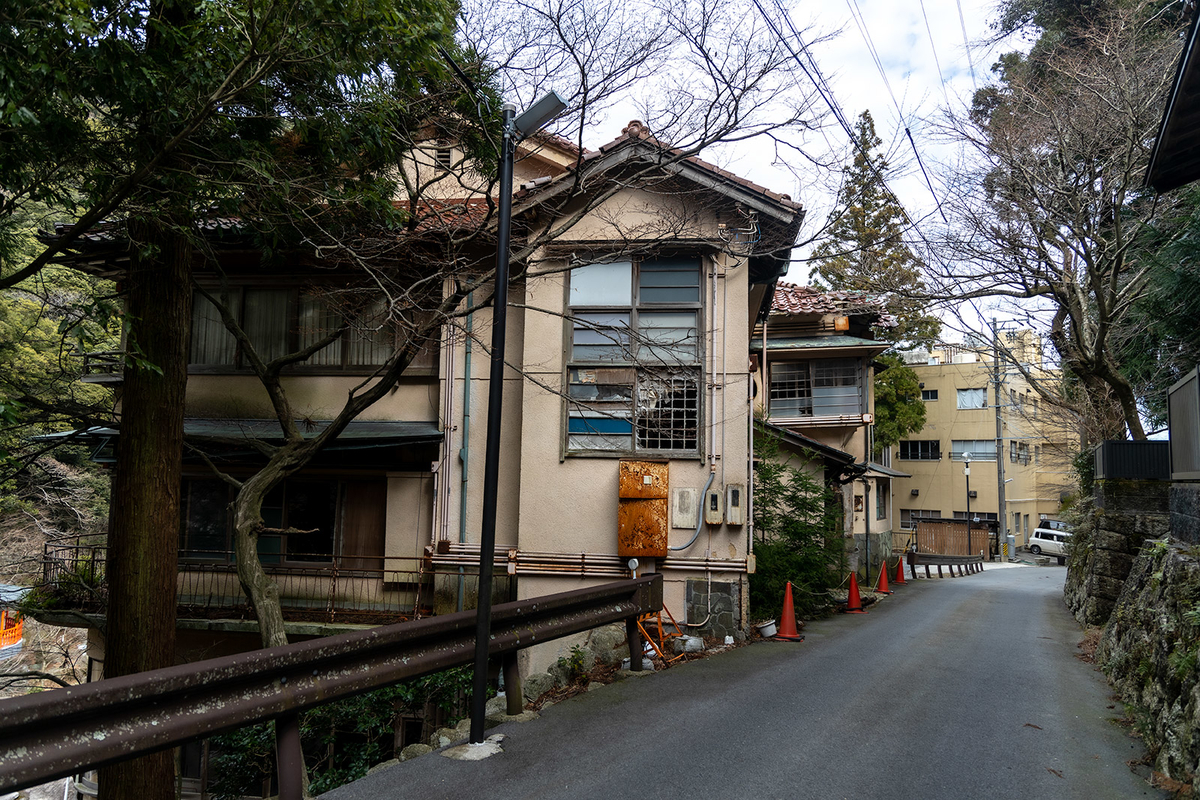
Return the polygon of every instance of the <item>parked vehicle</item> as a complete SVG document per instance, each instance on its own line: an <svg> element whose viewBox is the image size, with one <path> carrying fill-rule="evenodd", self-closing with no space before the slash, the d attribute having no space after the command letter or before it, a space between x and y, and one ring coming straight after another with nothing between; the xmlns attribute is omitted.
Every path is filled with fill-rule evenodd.
<svg viewBox="0 0 1200 800"><path fill-rule="evenodd" d="M1045 554L1055 556L1059 565L1065 564L1068 544L1072 534L1069 526L1064 522L1046 519L1041 521L1038 526L1029 537L1029 549L1032 554L1037 555Z"/></svg>

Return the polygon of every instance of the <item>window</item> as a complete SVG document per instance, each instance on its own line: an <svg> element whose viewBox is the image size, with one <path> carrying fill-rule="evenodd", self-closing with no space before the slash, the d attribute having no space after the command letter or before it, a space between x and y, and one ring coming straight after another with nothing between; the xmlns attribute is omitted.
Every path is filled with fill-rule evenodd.
<svg viewBox="0 0 1200 800"><path fill-rule="evenodd" d="M969 516L971 520L998 522L998 514L995 512L979 512L972 510ZM967 512L963 511L954 511L954 520L968 520Z"/></svg>
<svg viewBox="0 0 1200 800"><path fill-rule="evenodd" d="M385 363L396 346L396 327L389 317L383 299L349 295L336 296L292 287L231 287L224 300L261 357L266 361L313 345L345 325L346 332L296 367L318 371L365 370ZM248 364L235 339L226 328L215 305L199 292L194 298L190 366L205 368L246 368ZM436 366L437 344L433 343L416 356L409 368L432 368Z"/></svg>
<svg viewBox="0 0 1200 800"><path fill-rule="evenodd" d="M277 530L259 535L258 552L262 564L328 564L339 551L352 556L364 556L348 566L382 568L386 490L383 481L289 480L270 493L263 501L262 512L265 528ZM213 479L184 479L181 499L180 559L228 563L233 560L232 490L225 482ZM297 529L289 533L277 532L289 528Z"/></svg>
<svg viewBox="0 0 1200 800"><path fill-rule="evenodd" d="M1011 463L1016 463L1018 458L1017 453L1017 441L1010 441L1009 456Z"/></svg>
<svg viewBox="0 0 1200 800"><path fill-rule="evenodd" d="M969 453L972 461L995 461L997 457L996 448L996 443L994 439L986 440L952 440L951 459L959 461L964 460L964 455Z"/></svg>
<svg viewBox="0 0 1200 800"><path fill-rule="evenodd" d="M921 392L921 399L924 401L938 401L938 389L923 389Z"/></svg>
<svg viewBox="0 0 1200 800"><path fill-rule="evenodd" d="M434 148L434 160L436 165L444 169L451 169L454 165L454 152L452 147L446 146Z"/></svg>
<svg viewBox="0 0 1200 800"><path fill-rule="evenodd" d="M900 526L902 529L915 530L919 520L924 519L930 520L937 519L941 519L941 514L940 510L909 509L900 509Z"/></svg>
<svg viewBox="0 0 1200 800"><path fill-rule="evenodd" d="M940 460L940 440L906 440L899 442L899 459L904 460Z"/></svg>
<svg viewBox="0 0 1200 800"><path fill-rule="evenodd" d="M957 409L979 409L987 407L986 388L973 388L969 389L957 389Z"/></svg>
<svg viewBox="0 0 1200 800"><path fill-rule="evenodd" d="M876 479L876 512L875 516L876 520L882 520L887 518L887 501L890 494L890 481L883 479Z"/></svg>
<svg viewBox="0 0 1200 800"><path fill-rule="evenodd" d="M795 362L780 362L771 364L770 409L771 418L849 416L859 417L863 412L862 372L859 360L843 358Z"/></svg>
<svg viewBox="0 0 1200 800"><path fill-rule="evenodd" d="M1040 462L1040 449L1041 451L1040 445L1035 445L1034 450L1034 463L1037 464Z"/></svg>
<svg viewBox="0 0 1200 800"><path fill-rule="evenodd" d="M701 272L699 259L663 259L586 265L572 270L569 289L571 348L568 376L568 450L574 452L699 452L700 439L701 355L700 348Z"/></svg>

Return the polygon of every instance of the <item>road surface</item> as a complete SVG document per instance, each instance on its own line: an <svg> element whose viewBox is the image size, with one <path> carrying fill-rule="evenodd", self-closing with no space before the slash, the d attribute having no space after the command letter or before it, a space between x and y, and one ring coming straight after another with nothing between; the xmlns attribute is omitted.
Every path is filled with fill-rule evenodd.
<svg viewBox="0 0 1200 800"><path fill-rule="evenodd" d="M1114 721L1122 712L1096 668L1075 658L1082 632L1062 603L1063 568L1057 567L997 568L963 578L910 582L866 615L848 615L808 624L805 643L761 643L595 690L544 710L541 719L489 730L506 734L502 753L478 762L455 761L434 753L404 762L322 796L329 800L569 798L575 800L626 798L797 798L879 800L946 798L1032 799L1167 797L1132 772L1125 762L1143 755L1142 745Z"/></svg>

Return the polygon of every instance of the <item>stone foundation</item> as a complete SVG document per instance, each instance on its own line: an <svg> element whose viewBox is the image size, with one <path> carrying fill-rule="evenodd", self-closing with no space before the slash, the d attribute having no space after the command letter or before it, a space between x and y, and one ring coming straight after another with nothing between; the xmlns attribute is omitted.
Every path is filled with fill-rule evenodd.
<svg viewBox="0 0 1200 800"><path fill-rule="evenodd" d="M1145 540L1161 538L1169 533L1171 519L1168 500L1172 485L1164 481L1107 480L1096 482L1094 506L1083 503L1071 542L1064 596L1066 603L1078 621L1085 625L1103 625L1108 619L1120 595L1135 558Z"/></svg>
<svg viewBox="0 0 1200 800"><path fill-rule="evenodd" d="M1169 498L1170 524L1173 538L1192 544L1200 544L1200 484L1192 483L1176 483L1171 486Z"/></svg>
<svg viewBox="0 0 1200 800"><path fill-rule="evenodd" d="M688 621L705 623L695 628L687 627L683 633L721 638L727 636L737 636L742 633L742 581L730 582L709 581L702 579L688 579L685 602Z"/></svg>
<svg viewBox="0 0 1200 800"><path fill-rule="evenodd" d="M1177 542L1148 542L1133 564L1104 631L1096 657L1129 708L1155 757L1154 769L1177 780L1190 784L1200 772L1200 563L1200 547Z"/></svg>

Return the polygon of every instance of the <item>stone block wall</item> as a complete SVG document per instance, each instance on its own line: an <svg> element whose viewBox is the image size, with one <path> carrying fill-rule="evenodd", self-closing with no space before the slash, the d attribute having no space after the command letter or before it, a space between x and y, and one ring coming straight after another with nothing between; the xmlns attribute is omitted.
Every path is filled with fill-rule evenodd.
<svg viewBox="0 0 1200 800"><path fill-rule="evenodd" d="M1200 547L1178 542L1149 542L1134 562L1102 635L1096 657L1128 707L1155 758L1154 769L1184 783L1192 783L1200 771L1200 563Z"/></svg>
<svg viewBox="0 0 1200 800"><path fill-rule="evenodd" d="M1178 540L1192 544L1200 544L1200 483L1176 483L1171 486L1169 501L1171 535Z"/></svg>
<svg viewBox="0 0 1200 800"><path fill-rule="evenodd" d="M1156 539L1170 533L1171 517L1169 509L1170 483L1162 481L1107 480L1096 482L1094 504L1081 506L1079 518L1072 539L1064 597L1068 606L1079 622L1085 625L1103 625L1108 619L1120 595L1138 552L1146 539Z"/></svg>
<svg viewBox="0 0 1200 800"><path fill-rule="evenodd" d="M709 582L704 579L688 579L686 586L686 596L687 620L694 622L704 621L703 625L685 630L685 633L722 638L726 636L740 637L742 616L742 582Z"/></svg>

